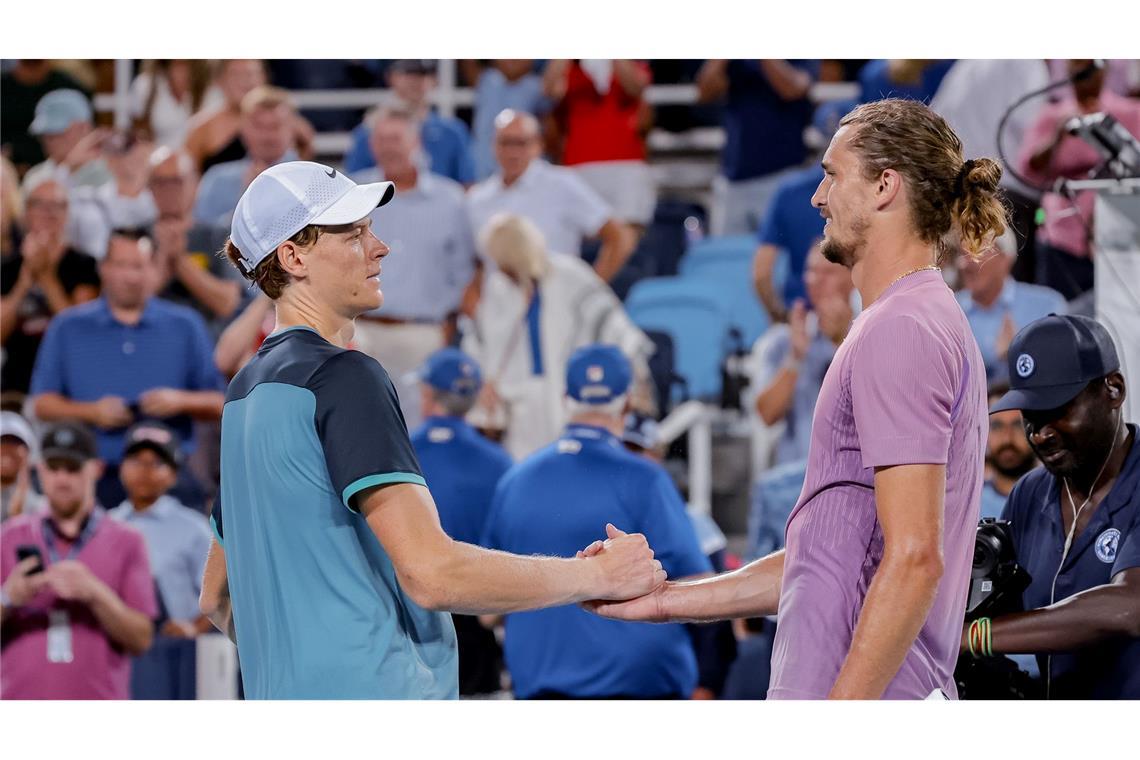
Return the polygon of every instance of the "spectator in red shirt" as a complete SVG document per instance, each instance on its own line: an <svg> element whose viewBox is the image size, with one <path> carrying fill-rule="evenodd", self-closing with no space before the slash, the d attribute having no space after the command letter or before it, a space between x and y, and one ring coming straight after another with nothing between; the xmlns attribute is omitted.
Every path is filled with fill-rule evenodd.
<svg viewBox="0 0 1140 760"><path fill-rule="evenodd" d="M656 202L656 190L648 164L645 138L651 119L651 110L641 96L652 80L650 69L644 61L596 59L592 60L556 60L549 63L544 74L544 92L557 106L555 114L563 135L563 163L573 168L614 210L616 217L643 230L651 220Z"/></svg>
<svg viewBox="0 0 1140 760"><path fill-rule="evenodd" d="M130 656L147 652L153 639L153 621L157 614L155 587L143 538L136 530L110 519L94 501L94 488L103 464L97 459L95 437L83 426L67 423L50 427L42 441L39 473L48 505L47 513L17 516L6 522L0 540L0 574L3 578L1 622L3 648L0 657L0 699L129 699ZM32 548L40 555L18 560L19 549Z"/></svg>

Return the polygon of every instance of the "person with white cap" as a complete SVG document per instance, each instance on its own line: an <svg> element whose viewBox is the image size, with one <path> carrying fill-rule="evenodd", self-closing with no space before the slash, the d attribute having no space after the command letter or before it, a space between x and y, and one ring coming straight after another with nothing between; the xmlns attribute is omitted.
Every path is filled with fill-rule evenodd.
<svg viewBox="0 0 1140 760"><path fill-rule="evenodd" d="M215 533L203 580L200 610L237 643L246 695L251 698L456 698L458 690L455 632L447 611L470 614L501 613L599 598L628 598L656 588L666 577L640 534L615 537L599 555L589 558L517 557L453 540L443 529L408 436L391 379L379 362L347 347L357 315L382 306L381 260L389 250L372 232L369 214L395 194L391 182L357 185L334 168L310 162L287 162L265 170L247 187L235 210L226 256L276 304L276 329L229 385L223 414L221 487L211 520Z"/></svg>
<svg viewBox="0 0 1140 760"><path fill-rule="evenodd" d="M102 145L110 135L107 130L95 129L93 121L93 109L87 97L79 90L63 89L49 92L37 103L33 122L28 131L40 139L47 159L29 170L22 181L25 192L46 179L53 178L65 183L71 188L86 186L98 187L113 179L110 170L101 156Z"/></svg>
<svg viewBox="0 0 1140 760"><path fill-rule="evenodd" d="M46 504L41 494L37 493L31 481L31 467L35 459L35 436L29 423L20 415L12 411L2 411L0 415L0 521L19 514L41 512Z"/></svg>

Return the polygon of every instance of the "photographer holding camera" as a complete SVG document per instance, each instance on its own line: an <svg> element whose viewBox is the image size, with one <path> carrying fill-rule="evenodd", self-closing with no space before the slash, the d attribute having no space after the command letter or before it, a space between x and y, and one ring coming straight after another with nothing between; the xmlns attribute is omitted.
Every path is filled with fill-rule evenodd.
<svg viewBox="0 0 1140 760"><path fill-rule="evenodd" d="M1011 522L1016 562L1033 577L1022 598L1027 611L973 621L964 630L962 649L977 657L1013 653L1037 653L1045 683L1045 698L1140 699L1140 448L1134 445L1138 426L1124 423L1125 381L1111 337L1103 326L1087 317L1050 315L1028 325L1015 337L1008 353L1011 389L990 411L1021 410L1026 438L1043 465L1020 480L1011 493L1003 517Z"/></svg>

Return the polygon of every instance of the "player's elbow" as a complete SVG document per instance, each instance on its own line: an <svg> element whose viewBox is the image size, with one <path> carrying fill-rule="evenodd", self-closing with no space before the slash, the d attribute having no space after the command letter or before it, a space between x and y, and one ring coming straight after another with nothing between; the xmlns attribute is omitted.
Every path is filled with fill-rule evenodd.
<svg viewBox="0 0 1140 760"><path fill-rule="evenodd" d="M441 558L429 559L425 558L398 569L398 576L400 585L407 595L419 606L430 611L449 611L453 603L452 592L454 585L449 579L446 560Z"/></svg>
<svg viewBox="0 0 1140 760"><path fill-rule="evenodd" d="M216 590L203 586L199 596L199 609L201 614L213 622L218 614L221 610L221 605L222 595Z"/></svg>
<svg viewBox="0 0 1140 760"><path fill-rule="evenodd" d="M940 545L935 542L913 542L896 547L893 551L889 550L890 560L909 581L934 588L938 585L945 571L943 554Z"/></svg>

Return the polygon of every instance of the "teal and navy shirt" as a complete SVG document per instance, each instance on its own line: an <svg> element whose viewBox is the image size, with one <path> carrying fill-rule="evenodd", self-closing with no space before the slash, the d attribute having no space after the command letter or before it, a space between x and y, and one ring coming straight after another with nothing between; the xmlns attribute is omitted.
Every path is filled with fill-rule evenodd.
<svg viewBox="0 0 1140 760"><path fill-rule="evenodd" d="M212 521L225 555L245 694L252 699L325 699L457 698L457 643L449 614L423 610L400 588L392 562L358 510L354 497L366 488L398 482L425 485L389 375L376 361L362 353L333 346L310 328L291 328L269 336L254 357L229 385L222 419L221 486Z"/></svg>

